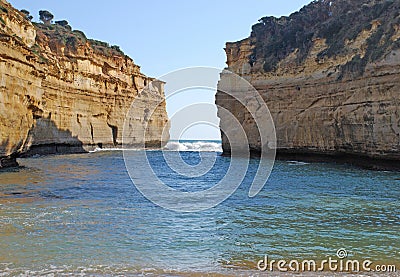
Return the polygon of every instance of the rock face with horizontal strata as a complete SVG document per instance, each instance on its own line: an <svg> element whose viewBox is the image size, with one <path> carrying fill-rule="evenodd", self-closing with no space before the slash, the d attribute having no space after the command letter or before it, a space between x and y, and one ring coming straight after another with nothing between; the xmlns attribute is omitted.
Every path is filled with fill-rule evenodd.
<svg viewBox="0 0 400 277"><path fill-rule="evenodd" d="M400 1L359 1L333 0L331 1L315 1L289 17L276 18L266 17L254 26L251 37L235 43L227 43L226 49L228 69L249 81L259 92L269 108L276 126L278 153L285 153L343 155L352 155L391 160L400 160ZM222 92L217 92L216 103L232 112L241 122L252 142L249 148L261 152L256 125L249 129L255 121L247 119L245 108ZM223 149L228 154L231 146L223 135ZM225 119L221 118L221 127L227 128ZM221 79L228 78L223 73Z"/></svg>
<svg viewBox="0 0 400 277"><path fill-rule="evenodd" d="M129 126L136 135L126 139L129 145L145 143L148 147L159 147L168 140L168 135L162 136L163 127L168 127L168 119L165 107L163 83L148 77L140 72L140 67L135 64L132 59L122 53L118 47L110 47L105 43L87 39L83 33L56 24L48 25L32 23L5 1L1 0L0 19L0 112L0 167L15 165L15 157L30 153L68 153L83 152L96 147L115 147L122 144L122 136L125 118L133 101L136 101L136 111L130 113ZM155 108L154 112L149 114L151 107ZM145 93L141 90L147 86ZM146 131L146 138L142 135Z"/></svg>

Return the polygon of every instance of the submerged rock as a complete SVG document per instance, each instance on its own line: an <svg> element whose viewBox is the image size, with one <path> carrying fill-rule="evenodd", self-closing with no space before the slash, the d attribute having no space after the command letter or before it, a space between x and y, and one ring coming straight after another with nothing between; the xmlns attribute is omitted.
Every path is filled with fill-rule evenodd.
<svg viewBox="0 0 400 277"><path fill-rule="evenodd" d="M16 160L16 159L15 155L14 157L6 157L0 158L0 169L5 168L11 167L15 167L19 166Z"/></svg>

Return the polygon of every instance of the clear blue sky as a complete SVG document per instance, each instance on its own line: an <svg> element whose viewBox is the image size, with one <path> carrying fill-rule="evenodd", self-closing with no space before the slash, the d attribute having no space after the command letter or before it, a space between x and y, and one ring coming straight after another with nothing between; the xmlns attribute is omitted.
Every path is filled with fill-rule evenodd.
<svg viewBox="0 0 400 277"><path fill-rule="evenodd" d="M159 77L177 69L194 66L206 66L224 69L226 58L223 49L226 41L236 41L248 37L251 31L251 26L257 22L259 18L269 15L279 16L290 14L312 1L310 0L273 1L269 0L199 0L195 1L173 0L149 0L145 1L127 0L102 1L84 0L55 1L51 0L8 0L15 8L29 10L38 22L38 11L42 9L48 10L54 14L56 20L68 20L73 29L83 30L88 37L108 42L117 45L139 65L145 74L154 77ZM200 101L214 103L214 91L202 91L200 95L198 91L195 95L186 95L181 98L175 97L168 102L168 113L172 114L181 107L187 105L190 101L195 102ZM209 139L219 139L218 131L205 126L199 126L187 134L186 138Z"/></svg>

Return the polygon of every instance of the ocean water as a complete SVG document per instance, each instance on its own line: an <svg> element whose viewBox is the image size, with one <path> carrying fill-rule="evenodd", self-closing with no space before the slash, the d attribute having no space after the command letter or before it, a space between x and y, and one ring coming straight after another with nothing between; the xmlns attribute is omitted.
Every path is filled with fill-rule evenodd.
<svg viewBox="0 0 400 277"><path fill-rule="evenodd" d="M204 274L239 275L245 276L258 274L256 263L266 255L272 259L309 259L322 260L328 257L336 257L337 249L346 249L350 258L399 265L400 249L400 173L370 171L344 165L290 161L277 161L268 182L259 195L254 198L248 198L248 190L258 164L258 159L252 159L245 179L237 191L219 206L205 211L194 213L182 213L165 210L146 199L134 186L125 168L122 151L99 151L89 154L37 157L20 160L21 168L0 172L0 276L20 275L25 276L35 275L148 276L200 276ZM169 143L169 151L146 151L149 161L162 174L161 179L170 186L183 191L203 190L216 184L224 175L232 159L220 156L220 144L216 142L191 142ZM189 178L180 176L168 168L163 155L170 155L179 150L182 159L189 164L196 165L203 159L215 159L215 166L204 176ZM132 151L128 153L133 160L139 151Z"/></svg>

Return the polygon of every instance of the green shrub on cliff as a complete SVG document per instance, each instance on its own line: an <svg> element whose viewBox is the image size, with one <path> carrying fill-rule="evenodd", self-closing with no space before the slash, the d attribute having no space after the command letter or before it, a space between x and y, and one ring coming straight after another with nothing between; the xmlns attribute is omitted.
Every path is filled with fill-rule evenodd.
<svg viewBox="0 0 400 277"><path fill-rule="evenodd" d="M61 46L65 46L67 51L72 52L76 52L79 47L84 46L88 43L92 48L95 53L107 56L120 55L125 55L119 46L115 45L111 46L106 42L104 42L92 39L87 39L86 35L82 31L78 30L70 30L72 29L68 21L64 20L56 21L54 25L49 22L55 17L46 11L41 11L42 21L45 23L33 23L37 29L39 34L38 38L45 36L47 37L49 42L50 48L54 51L59 51ZM34 50L40 55L40 48Z"/></svg>
<svg viewBox="0 0 400 277"><path fill-rule="evenodd" d="M75 30L71 32L74 33L78 38L79 36L82 40L86 41L87 39L86 35L81 31L79 30Z"/></svg>
<svg viewBox="0 0 400 277"><path fill-rule="evenodd" d="M52 22L51 21L54 17L54 15L48 11L46 10L40 10L39 13L40 19L44 24L48 25Z"/></svg>
<svg viewBox="0 0 400 277"><path fill-rule="evenodd" d="M106 42L100 41L99 40L89 39L89 42L92 46L97 47L95 46L99 47L103 47L108 48L109 46L110 45Z"/></svg>
<svg viewBox="0 0 400 277"><path fill-rule="evenodd" d="M60 20L62 21L55 21L55 24L63 27L69 30L70 31L72 31L72 27L69 25L68 21L64 20Z"/></svg>
<svg viewBox="0 0 400 277"><path fill-rule="evenodd" d="M373 21L378 22L378 27L367 41L367 48L366 55L362 58L358 56L341 68L341 76L348 74L354 76L363 74L366 64L381 59L393 49L399 48L399 42L394 42L390 39L395 31L394 26L400 24L400 0L387 0L383 1L365 0L339 0L325 1L314 1L297 12L287 17L276 18L272 17L264 17L252 29L251 40L254 47L253 53L249 57L250 64L262 60L265 72L274 71L279 62L297 49L296 62L300 65L308 55L313 44L312 40L318 38L325 38L328 48L318 53L318 59L330 58L340 55L347 54L346 42L354 40L364 30L371 30Z"/></svg>
<svg viewBox="0 0 400 277"><path fill-rule="evenodd" d="M124 55L124 53L120 48L119 46L115 45L111 46L106 42L99 41L99 40L90 39L88 40L94 51L99 54L108 56L115 55Z"/></svg>
<svg viewBox="0 0 400 277"><path fill-rule="evenodd" d="M33 17L34 16L31 16L29 11L24 9L20 10L24 15L27 20L32 21Z"/></svg>

